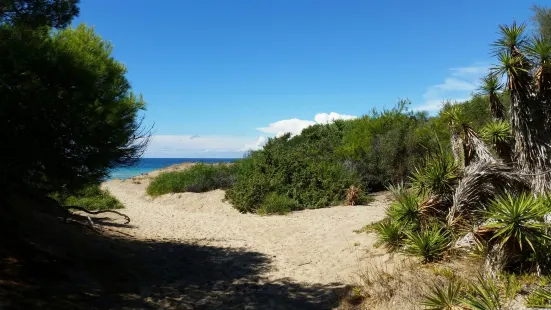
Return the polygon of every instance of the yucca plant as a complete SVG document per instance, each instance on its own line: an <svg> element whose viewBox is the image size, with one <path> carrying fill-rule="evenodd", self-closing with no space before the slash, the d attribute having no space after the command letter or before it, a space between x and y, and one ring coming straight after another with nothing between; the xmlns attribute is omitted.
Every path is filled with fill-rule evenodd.
<svg viewBox="0 0 551 310"><path fill-rule="evenodd" d="M386 187L387 189L392 195L395 200L399 202L408 197L412 194L409 188L402 182L394 185L395 184L390 184Z"/></svg>
<svg viewBox="0 0 551 310"><path fill-rule="evenodd" d="M350 186L347 191L346 195L345 202L344 204L348 206L353 206L357 204L360 199L361 191L361 189L359 187L355 186Z"/></svg>
<svg viewBox="0 0 551 310"><path fill-rule="evenodd" d="M402 245L404 240L406 236L404 232L405 228L402 224L389 218L378 223L374 226L374 230L377 234L377 243L385 246L388 250L394 251L398 249Z"/></svg>
<svg viewBox="0 0 551 310"><path fill-rule="evenodd" d="M551 290L549 289L543 288L539 288L534 291L527 297L527 301L526 304L528 307L539 308L551 308Z"/></svg>
<svg viewBox="0 0 551 310"><path fill-rule="evenodd" d="M512 25L499 25L499 30L501 37L496 40L492 45L494 48L494 52L498 54L503 51L506 51L514 55L520 52L519 48L523 48L528 42L527 37L523 34L526 27L525 23L518 24L514 21Z"/></svg>
<svg viewBox="0 0 551 310"><path fill-rule="evenodd" d="M551 131L551 41L541 37L534 37L526 47L525 49L526 53L533 63L535 68L534 69L535 89L537 98L540 103L544 118L544 134L549 134Z"/></svg>
<svg viewBox="0 0 551 310"><path fill-rule="evenodd" d="M538 36L531 39L524 49L525 52L536 68L534 75L536 79L535 82L537 87L537 91L544 95L548 95L551 89L551 41L546 39L541 36ZM543 96L548 99L550 98L547 96Z"/></svg>
<svg viewBox="0 0 551 310"><path fill-rule="evenodd" d="M459 310L464 309L461 304L462 304L462 283L455 278L451 280L445 286L443 283L435 282L430 288L430 293L424 296L424 300L422 304L426 309L431 310Z"/></svg>
<svg viewBox="0 0 551 310"><path fill-rule="evenodd" d="M469 126L464 126L463 130L465 138L465 148L466 152L465 157L465 164L466 166L470 164L475 161L495 162L496 161L492 154L490 150L484 143L474 129Z"/></svg>
<svg viewBox="0 0 551 310"><path fill-rule="evenodd" d="M454 152L458 152L462 150L462 154L455 155L456 162L459 160L458 164L464 165L461 168L468 166L471 162L478 161L483 161L494 162L495 160L489 149L483 142L475 131L471 126L471 123L468 117L466 117L460 105L452 105L444 114L445 118L447 118L451 133L452 141L452 148ZM457 138L457 142L453 140Z"/></svg>
<svg viewBox="0 0 551 310"><path fill-rule="evenodd" d="M512 249L524 250L528 249L534 252L536 243L540 243L545 239L551 239L546 233L549 226L543 220L544 215L550 210L543 204L542 199L537 199L533 195L525 193L515 197L509 193L494 200L486 212L486 217L490 223L483 226L494 231L493 239L498 241L501 246L506 246Z"/></svg>
<svg viewBox="0 0 551 310"><path fill-rule="evenodd" d="M450 139L450 143L454 160L457 165L459 169L464 169L466 164L465 160L465 143L462 134L462 124L468 123L468 119L464 115L462 111L458 105L448 104L447 109L442 112L442 117L447 120L451 132Z"/></svg>
<svg viewBox="0 0 551 310"><path fill-rule="evenodd" d="M445 202L451 202L452 195L460 174L458 167L452 156L445 153L444 154L438 155L427 156L422 166L415 168L410 177L410 181L412 182L412 187L417 190L419 195L429 197L434 196L438 199Z"/></svg>
<svg viewBox="0 0 551 310"><path fill-rule="evenodd" d="M448 249L450 248L452 239L449 231L442 227L434 223L432 223L420 231L414 231L406 232L405 248L404 249L405 253L422 257L424 263L440 260Z"/></svg>
<svg viewBox="0 0 551 310"><path fill-rule="evenodd" d="M463 304L469 309L476 310L509 310L518 291L519 286L515 279L511 277L507 277L501 286L497 279L489 275L479 274L475 283L471 284L469 291L463 300Z"/></svg>
<svg viewBox="0 0 551 310"><path fill-rule="evenodd" d="M547 81L551 77L548 65L550 49L548 48L547 43L537 39L528 40L524 34L525 25L518 25L514 22L512 26L500 26L501 36L494 44L500 65L494 68L492 74L498 76L507 75L507 88L511 101L510 122L514 139L514 153L515 163L522 173L533 175L531 182L532 191L538 194L549 192L551 188L551 174L547 172L551 167L549 142L551 137L550 126L542 126L542 124L551 124L551 112L549 108L549 97L551 90Z"/></svg>
<svg viewBox="0 0 551 310"><path fill-rule="evenodd" d="M481 79L482 84L479 89L481 94L488 96L490 101L490 111L495 122L496 121L501 121L505 120L506 114L505 108L501 102L499 98L499 94L503 89L504 85L495 74L489 74L489 75Z"/></svg>
<svg viewBox="0 0 551 310"><path fill-rule="evenodd" d="M509 193L492 201L488 209L484 215L488 223L479 228L491 232L489 259L493 261L496 252L503 257L501 264L505 267L514 268L513 263L522 257L537 256L536 250L542 250L541 244L547 240L551 239L547 233L549 225L544 222L544 216L550 209L539 199L530 194L524 193L514 196ZM497 269L503 266L489 266L490 268Z"/></svg>
<svg viewBox="0 0 551 310"><path fill-rule="evenodd" d="M506 163L512 163L512 137L510 124L506 121L502 120L497 120L492 122L487 123L480 131L481 136L484 141L491 145L499 157Z"/></svg>
<svg viewBox="0 0 551 310"><path fill-rule="evenodd" d="M395 221L404 227L411 227L412 229L416 229L421 226L422 214L422 210L420 206L422 202L420 198L416 194L412 192L408 196L404 196L401 200L393 203L391 205L386 211L387 216L394 221Z"/></svg>

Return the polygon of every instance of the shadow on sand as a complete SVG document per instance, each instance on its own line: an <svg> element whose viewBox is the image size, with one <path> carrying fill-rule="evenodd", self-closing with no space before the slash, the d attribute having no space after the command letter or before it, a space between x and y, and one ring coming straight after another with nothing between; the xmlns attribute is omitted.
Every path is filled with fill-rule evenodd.
<svg viewBox="0 0 551 310"><path fill-rule="evenodd" d="M340 285L304 285L283 279L278 281L267 281L261 274L270 268L270 258L255 252L172 242L146 241L129 238L109 237L94 234L79 226L64 224L57 218L40 212L19 213L0 216L0 309L229 309L329 309L338 305L339 297L345 295L348 289Z"/></svg>

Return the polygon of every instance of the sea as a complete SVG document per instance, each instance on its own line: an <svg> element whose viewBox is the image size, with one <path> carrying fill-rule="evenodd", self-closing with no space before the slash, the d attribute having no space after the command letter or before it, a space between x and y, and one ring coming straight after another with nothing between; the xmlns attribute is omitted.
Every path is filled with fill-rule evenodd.
<svg viewBox="0 0 551 310"><path fill-rule="evenodd" d="M224 163L233 162L237 160L237 158L143 158L134 166L117 168L113 169L110 173L109 179L116 179L114 178L123 179L130 178L136 176L176 164L185 163L194 163L198 162L207 163Z"/></svg>

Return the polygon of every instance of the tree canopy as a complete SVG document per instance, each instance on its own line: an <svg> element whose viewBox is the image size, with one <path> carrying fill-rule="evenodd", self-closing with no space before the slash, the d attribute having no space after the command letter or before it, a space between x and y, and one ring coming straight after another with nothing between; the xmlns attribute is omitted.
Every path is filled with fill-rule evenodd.
<svg viewBox="0 0 551 310"><path fill-rule="evenodd" d="M147 132L142 130L138 113L146 106L141 96L134 94L126 77L126 67L111 56L112 46L88 27L81 25L74 29L50 31L48 27L29 28L5 23L0 26L0 122L0 136L7 146L3 161L6 166L0 180L7 183L19 183L48 192L53 191L78 189L90 183L98 182L105 177L110 169L116 166L133 164L141 155L147 142ZM63 25L58 17L53 24L58 26Z"/></svg>
<svg viewBox="0 0 551 310"><path fill-rule="evenodd" d="M533 6L532 10L533 10L534 14L533 18L538 28L539 33L547 40L551 40L551 8L549 8L538 6Z"/></svg>
<svg viewBox="0 0 551 310"><path fill-rule="evenodd" d="M81 0L0 0L0 23L12 25L25 25L33 27L45 26L57 28L64 28L70 25L73 18L79 14L79 9L78 5Z"/></svg>

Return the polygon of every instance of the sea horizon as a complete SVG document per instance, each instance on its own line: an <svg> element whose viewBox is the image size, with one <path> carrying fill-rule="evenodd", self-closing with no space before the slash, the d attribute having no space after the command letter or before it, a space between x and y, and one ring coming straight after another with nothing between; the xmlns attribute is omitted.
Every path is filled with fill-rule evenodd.
<svg viewBox="0 0 551 310"><path fill-rule="evenodd" d="M235 161L241 158L161 158L153 157L151 158L141 158L136 165L129 167L122 167L111 170L108 180L111 179L126 179L160 169L173 165L183 163L192 163L196 162L209 163L226 163Z"/></svg>

